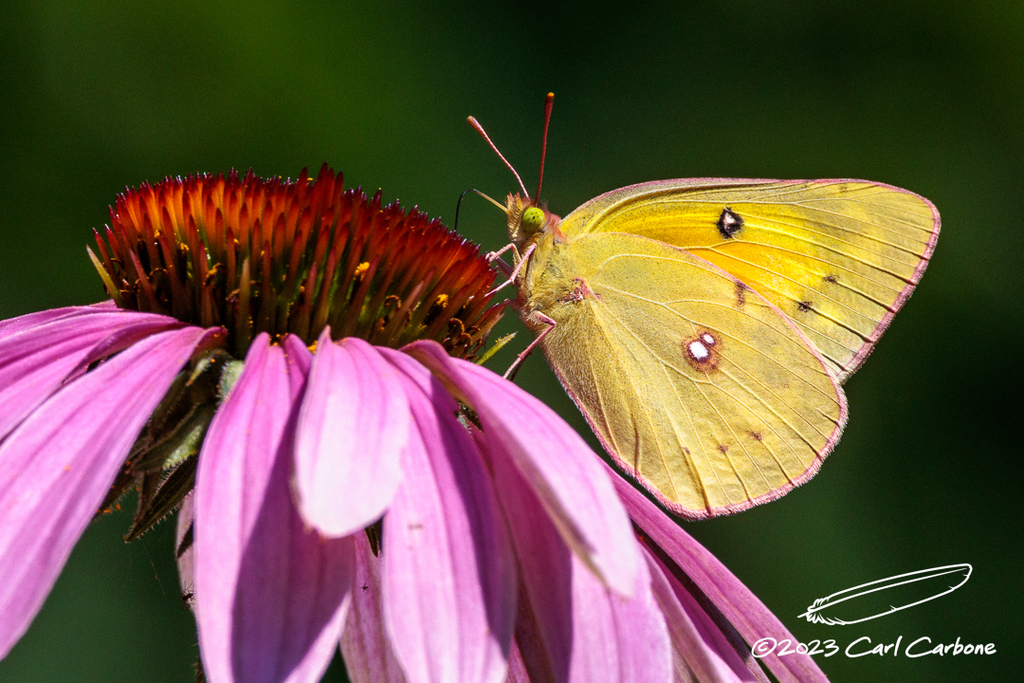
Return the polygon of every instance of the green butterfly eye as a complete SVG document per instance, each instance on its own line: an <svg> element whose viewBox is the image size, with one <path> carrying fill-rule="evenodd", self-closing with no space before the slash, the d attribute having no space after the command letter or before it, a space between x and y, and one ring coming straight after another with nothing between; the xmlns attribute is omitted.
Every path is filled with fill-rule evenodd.
<svg viewBox="0 0 1024 683"><path fill-rule="evenodd" d="M528 234L536 233L545 224L545 215L543 210L535 206L525 209L520 220L520 225L523 231Z"/></svg>

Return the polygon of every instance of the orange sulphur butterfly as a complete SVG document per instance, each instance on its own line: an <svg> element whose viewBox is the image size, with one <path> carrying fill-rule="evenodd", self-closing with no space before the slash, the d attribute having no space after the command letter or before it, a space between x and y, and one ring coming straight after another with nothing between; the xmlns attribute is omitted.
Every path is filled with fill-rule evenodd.
<svg viewBox="0 0 1024 683"><path fill-rule="evenodd" d="M690 519L733 513L776 498L813 476L838 439L847 419L847 403L840 385L858 368L920 279L935 246L940 224L937 209L925 198L893 186L861 180L781 180L700 178L647 182L604 193L559 219L525 191L510 196L505 207L513 257L510 279L517 285L521 318L538 336L526 353L538 343L558 377L618 466L652 493L667 509ZM551 102L547 97L545 139Z"/></svg>

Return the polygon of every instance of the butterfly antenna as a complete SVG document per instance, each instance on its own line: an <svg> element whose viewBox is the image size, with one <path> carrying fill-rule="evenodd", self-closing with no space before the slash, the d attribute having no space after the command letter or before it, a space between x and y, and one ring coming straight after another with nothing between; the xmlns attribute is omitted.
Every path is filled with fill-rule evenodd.
<svg viewBox="0 0 1024 683"><path fill-rule="evenodd" d="M461 207L461 202L466 195L472 192L482 197L497 207L501 212L506 213L506 207L487 195L476 189L470 188L461 193L457 205L453 230L457 231L459 218Z"/></svg>
<svg viewBox="0 0 1024 683"><path fill-rule="evenodd" d="M535 201L539 201L540 197L545 161L547 140L550 120L553 103L554 93L550 92L546 95L544 110L544 122L542 146L542 151L539 174L537 192L534 198Z"/></svg>
<svg viewBox="0 0 1024 683"><path fill-rule="evenodd" d="M469 116L467 120L472 127L483 137L491 148L514 174L525 197L529 198L529 195L521 178L515 169L496 147L487 134L481 125L473 116Z"/></svg>

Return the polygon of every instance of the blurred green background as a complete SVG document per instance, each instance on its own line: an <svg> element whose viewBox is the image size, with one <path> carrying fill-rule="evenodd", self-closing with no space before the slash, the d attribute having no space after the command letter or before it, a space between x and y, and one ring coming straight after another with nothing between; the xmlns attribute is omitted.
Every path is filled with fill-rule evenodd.
<svg viewBox="0 0 1024 683"><path fill-rule="evenodd" d="M292 176L327 161L354 183L451 222L459 193L472 186L498 197L513 188L513 179L463 119L476 114L531 187L537 175L543 95L556 92L544 189L553 211L562 214L601 192L641 181L685 176L862 177L906 187L932 199L943 215L943 236L921 285L865 366L847 384L851 418L844 437L815 480L782 499L740 515L685 526L735 572L803 640L834 638L841 646L865 634L875 643L929 636L933 642L993 642L998 654L986 657L817 658L832 681L979 681L1017 678L1022 658L1021 425L1024 236L1024 6L1020 2L724 0L660 9L637 3L582 7L576 4L250 2L14 2L0 5L0 318L100 298L103 291L84 250L120 189L172 175L253 168L256 174ZM191 681L196 653L194 623L179 598L168 523L129 547L121 541L129 519L122 513L91 526L29 632L0 666L0 681ZM855 627L814 626L796 618L814 599L869 580L962 561L975 567L969 583L947 597ZM583 432L585 425L538 354L525 366L518 383L540 395ZM506 243L502 216L483 201L470 200L459 220L462 232L492 250ZM522 329L510 314L501 329ZM341 680L337 660L327 679Z"/></svg>

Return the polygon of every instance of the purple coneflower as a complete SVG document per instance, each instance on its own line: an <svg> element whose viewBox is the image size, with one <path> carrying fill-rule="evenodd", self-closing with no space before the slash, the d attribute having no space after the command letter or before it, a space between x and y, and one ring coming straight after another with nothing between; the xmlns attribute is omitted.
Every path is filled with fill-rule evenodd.
<svg viewBox="0 0 1024 683"><path fill-rule="evenodd" d="M578 436L541 402L471 361L503 309L489 300L495 274L476 248L427 217L344 188L326 166L314 181L195 176L128 191L118 199L94 259L112 302L35 313L0 323L0 654L5 656L28 627L89 520L135 488L139 504L128 538L137 536L178 507L178 560L196 614L202 666L210 681L316 681L340 645L353 681L589 681L748 680L732 674L751 670L735 635L751 640L727 605L753 598L720 564L710 570L714 591L693 575L710 556L648 502L609 472ZM718 605L721 612L694 605L698 594ZM818 680L812 667L789 680Z"/></svg>

